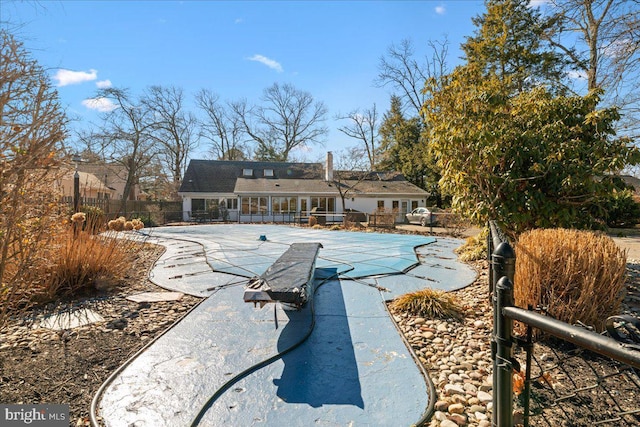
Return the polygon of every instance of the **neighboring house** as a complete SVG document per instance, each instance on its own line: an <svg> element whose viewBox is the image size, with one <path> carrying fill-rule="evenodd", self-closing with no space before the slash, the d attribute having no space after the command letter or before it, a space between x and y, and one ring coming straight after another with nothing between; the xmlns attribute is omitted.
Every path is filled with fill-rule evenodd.
<svg viewBox="0 0 640 427"><path fill-rule="evenodd" d="M366 173L366 178L358 177L358 172L333 172L332 154L328 152L326 164L312 163L191 160L178 193L183 199L184 220L191 220L203 213L214 211L224 211L225 220L241 222L266 221L271 222L291 222L298 218L305 217L315 210L335 215L337 220L346 209L367 213L384 210L397 212L397 221L402 221L406 213L419 206L424 206L429 193L406 181L401 174L372 172ZM344 196L344 208L338 185Z"/></svg>
<svg viewBox="0 0 640 427"><path fill-rule="evenodd" d="M115 194L115 190L107 186L97 177L94 174L80 171L77 171L79 178L79 194L82 204L87 204L98 205L113 198ZM56 183L57 189L62 195L65 201L71 203L74 195L74 177L76 170L70 168Z"/></svg>
<svg viewBox="0 0 640 427"><path fill-rule="evenodd" d="M121 200L122 198L126 182L127 172L124 166L117 164L113 164L93 162L88 163L82 162L77 165L79 171L95 175L103 184L105 186L113 189L113 195L112 199ZM141 200L141 193L139 185L135 184L131 189L126 200Z"/></svg>

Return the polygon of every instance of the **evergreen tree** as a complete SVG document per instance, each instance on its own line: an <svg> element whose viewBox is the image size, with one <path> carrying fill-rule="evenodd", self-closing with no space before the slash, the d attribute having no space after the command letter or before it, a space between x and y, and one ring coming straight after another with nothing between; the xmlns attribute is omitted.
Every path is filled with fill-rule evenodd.
<svg viewBox="0 0 640 427"><path fill-rule="evenodd" d="M561 56L548 46L542 37L550 21L544 21L538 9L529 7L529 0L486 0L486 13L471 19L477 28L474 36L468 37L462 47L468 66L477 72L480 79L491 75L499 78L508 93L521 92L543 83L549 85L557 90L562 88L561 82L563 75L564 64Z"/></svg>
<svg viewBox="0 0 640 427"><path fill-rule="evenodd" d="M473 22L480 26L475 37L468 40L464 47L468 63L438 82L430 81L427 87L429 97L424 109L427 122L430 148L436 156L442 173L441 185L444 192L451 195L454 208L480 224L486 223L487 219L497 219L515 233L538 227L554 227L583 228L600 226L606 216L603 207L613 188L611 175L640 161L640 152L629 139L616 137L614 127L619 115L615 108L597 109L601 94L593 92L586 96L565 96L553 82L560 64L555 61L553 53L544 51L537 41L538 27L528 18L537 15L525 7L525 3L511 0L489 0L487 4L487 13Z"/></svg>
<svg viewBox="0 0 640 427"><path fill-rule="evenodd" d="M383 120L379 130L382 158L380 165L381 170L395 170L401 172L409 182L429 191L439 200L440 192L438 182L440 178L435 162L429 151L427 142L423 137L421 120L417 117L406 119L402 111L402 99L397 96L392 96L390 110L383 116Z"/></svg>

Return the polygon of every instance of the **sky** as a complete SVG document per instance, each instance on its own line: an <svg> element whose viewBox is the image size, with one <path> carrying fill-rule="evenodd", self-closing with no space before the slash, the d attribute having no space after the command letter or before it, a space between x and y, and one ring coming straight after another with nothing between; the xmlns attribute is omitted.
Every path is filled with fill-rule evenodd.
<svg viewBox="0 0 640 427"><path fill-rule="evenodd" d="M2 0L0 4L0 21L16 35L50 76L69 117L73 119L69 129L80 129L99 123L99 111L110 107L95 98L97 90L106 87L128 88L133 95L141 95L149 85L180 86L189 97L189 109L198 114L192 97L199 89L209 89L229 101L246 98L249 104L259 103L263 90L275 83L288 84L309 93L328 107L327 124L329 130L325 144L294 153L297 160L318 161L329 151L337 153L356 145L357 141L339 132L338 127L349 123L335 118L357 109L371 108L375 104L380 115L388 110L392 88L376 85L380 59L391 45L409 38L416 49L417 60L427 54L427 41L448 39L450 43L448 61L451 67L460 63L460 44L476 30L470 19L484 12L484 1L468 0L442 1L170 1L99 1L61 0L22 1ZM206 158L207 146L202 146L192 154L191 158Z"/></svg>

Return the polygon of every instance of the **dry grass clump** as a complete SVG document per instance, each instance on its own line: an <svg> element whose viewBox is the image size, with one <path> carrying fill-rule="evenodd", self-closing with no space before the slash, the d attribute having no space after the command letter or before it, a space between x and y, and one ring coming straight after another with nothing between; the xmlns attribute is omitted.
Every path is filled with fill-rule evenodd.
<svg viewBox="0 0 640 427"><path fill-rule="evenodd" d="M435 290L428 288L415 292L406 294L399 297L391 302L390 307L393 310L407 312L412 315L428 318L462 320L464 316L462 308L457 305L451 295L443 291Z"/></svg>
<svg viewBox="0 0 640 427"><path fill-rule="evenodd" d="M137 218L127 221L125 217L121 216L113 220L110 220L107 225L109 230L118 231L124 231L139 230L144 228L144 224L141 220Z"/></svg>
<svg viewBox="0 0 640 427"><path fill-rule="evenodd" d="M111 238L107 236L94 234L95 228L90 218L82 213L77 213L66 220L60 220L50 225L46 236L33 236L32 240L21 242L29 245L29 268L20 268L19 257L12 258L3 265L5 276L11 278L11 282L3 282L0 291L0 330L8 317L18 315L30 306L84 294L90 294L118 285L133 266L140 243L132 240Z"/></svg>
<svg viewBox="0 0 640 427"><path fill-rule="evenodd" d="M458 248L453 252L457 253L461 261L467 262L486 259L487 255L487 237L489 232L488 228L484 228L478 235L467 238L464 244Z"/></svg>
<svg viewBox="0 0 640 427"><path fill-rule="evenodd" d="M314 216L310 216L308 219L308 226L311 227L315 227L313 226L317 225L317 218Z"/></svg>
<svg viewBox="0 0 640 427"><path fill-rule="evenodd" d="M603 330L606 318L619 312L621 302L624 296L624 288L626 269L626 252L620 249L613 240L604 234L584 231L561 229L543 229L527 232L520 236L516 248L517 256L514 295L516 305L525 308L529 306L545 308L550 315L569 324L581 323L594 327L599 332Z"/></svg>
<svg viewBox="0 0 640 427"><path fill-rule="evenodd" d="M34 299L38 302L45 302L76 295L89 293L115 286L120 283L123 277L132 266L131 260L132 255L136 253L139 243L126 239L118 239L102 235L95 235L90 231L94 229L90 223L83 229L69 227L57 233L47 249L42 255L42 260L35 273L33 279L40 278L32 284L37 291ZM84 222L82 215L76 214L72 217L72 224Z"/></svg>
<svg viewBox="0 0 640 427"><path fill-rule="evenodd" d="M109 230L118 231L123 231L125 226L126 221L125 217L122 217L122 216L108 222L108 228Z"/></svg>

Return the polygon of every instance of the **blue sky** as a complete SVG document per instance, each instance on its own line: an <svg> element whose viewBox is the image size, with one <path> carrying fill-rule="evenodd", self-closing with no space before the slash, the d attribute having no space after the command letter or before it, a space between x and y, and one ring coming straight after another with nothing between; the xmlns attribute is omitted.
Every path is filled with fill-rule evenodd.
<svg viewBox="0 0 640 427"><path fill-rule="evenodd" d="M329 109L327 124L330 130L325 146L314 146L310 151L295 153L298 159L313 161L322 158L327 150L338 152L357 143L338 131L337 127L347 123L334 120L336 115L370 107L375 103L380 114L388 110L391 89L374 86L380 58L391 44L410 38L419 56L425 54L427 40L441 40L446 35L450 42L449 63L452 67L460 62L459 44L475 30L470 19L484 11L483 2L474 0L442 1L89 1L45 1L37 2L0 1L0 17L24 42L26 47L48 72L70 117L75 119L70 128L84 127L90 122L98 122L96 108L102 105L88 100L94 97L98 88L109 86L128 88L138 96L149 85L181 86L189 96L204 88L214 91L224 100L246 99L251 103L257 103L264 89L275 83L289 83L323 101ZM191 157L202 158L204 154L196 153Z"/></svg>

